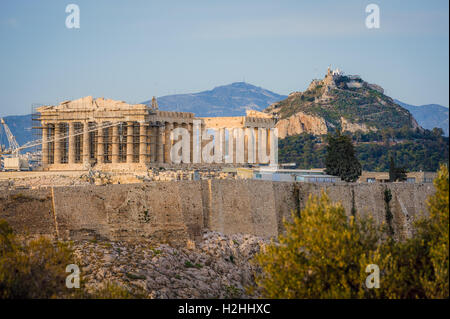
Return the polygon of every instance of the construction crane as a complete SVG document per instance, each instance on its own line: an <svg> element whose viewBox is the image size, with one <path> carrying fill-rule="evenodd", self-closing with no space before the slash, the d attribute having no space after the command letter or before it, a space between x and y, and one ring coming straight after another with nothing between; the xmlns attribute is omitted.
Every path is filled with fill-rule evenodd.
<svg viewBox="0 0 450 319"><path fill-rule="evenodd" d="M1 148L0 151L3 166L3 170L7 171L10 170L15 170L19 171L24 170L28 170L30 169L27 156L19 154L19 151L38 146L43 144L42 139L33 140L28 142L21 146L17 142L14 136L6 123L3 118L0 121L3 127L9 144L9 148ZM84 132L82 131L70 135L66 134L56 138L47 139L46 142L48 143L60 141L69 138L69 137L84 134ZM101 125L95 125L88 130L87 129L87 133L114 126L120 123L106 123Z"/></svg>
<svg viewBox="0 0 450 319"><path fill-rule="evenodd" d="M30 141L20 146L2 117L0 120L6 134L9 145L9 148L4 148L0 147L0 157L2 160L4 170L28 170L29 168L28 160L27 156L19 154L20 151L28 148L32 148L43 144L43 140L41 139ZM87 130L83 130L70 135L68 134L64 134L58 137L47 138L45 142L49 143L61 141L69 138L75 136L97 131L99 130L123 124L120 122L106 122L102 124L94 124ZM155 97L152 98L152 107L150 110L154 113L159 108ZM153 123L152 126L162 126L161 122Z"/></svg>
<svg viewBox="0 0 450 319"><path fill-rule="evenodd" d="M29 165L28 160L26 157L19 154L20 147L11 131L6 123L2 117L0 123L4 130L9 144L9 148L1 148L0 153L2 161L2 165L4 170L29 170Z"/></svg>
<svg viewBox="0 0 450 319"><path fill-rule="evenodd" d="M4 129L10 147L10 151L11 153L15 153L19 152L16 150L20 147L19 146L14 136L11 132L9 128L3 118L1 118L0 121Z"/></svg>

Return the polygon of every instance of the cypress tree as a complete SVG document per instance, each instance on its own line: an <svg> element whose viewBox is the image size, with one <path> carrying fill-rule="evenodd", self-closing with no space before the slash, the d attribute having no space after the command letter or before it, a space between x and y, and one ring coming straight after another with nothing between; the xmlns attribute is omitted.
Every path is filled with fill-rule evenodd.
<svg viewBox="0 0 450 319"><path fill-rule="evenodd" d="M338 176L343 180L347 182L355 182L361 174L361 165L356 156L354 147L350 138L338 131L334 134L329 134L327 138L328 143L325 164L326 168L325 172L330 175Z"/></svg>

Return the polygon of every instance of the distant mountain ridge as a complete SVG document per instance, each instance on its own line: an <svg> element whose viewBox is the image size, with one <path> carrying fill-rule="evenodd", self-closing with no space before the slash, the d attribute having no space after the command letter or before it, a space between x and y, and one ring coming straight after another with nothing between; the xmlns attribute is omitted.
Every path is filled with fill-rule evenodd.
<svg viewBox="0 0 450 319"><path fill-rule="evenodd" d="M195 93L170 95L157 98L160 109L165 110L192 112L197 116L201 117L218 116L244 116L247 109L252 109L261 111L273 104L278 104L287 99L289 97L243 82L236 82L228 85L219 86L213 89ZM395 99L395 103L410 111L421 126L431 130L434 126L443 128L448 137L448 109L439 105L430 105L416 106L405 104ZM19 116L9 116L3 117L15 136L17 141L21 145L38 137L33 135L31 115L21 115ZM318 92L320 84L317 80L312 83L310 95L306 94L304 97L305 101L309 99L313 101L316 97L312 91ZM303 128L307 128L314 125L319 132L322 127L320 122L315 123L313 118L309 118L309 122L305 122ZM3 129L0 129L0 144L8 145ZM301 99L301 92L295 92L290 94L289 98L294 100ZM382 93L375 90L383 90L377 86L372 85L369 89L374 91L377 99ZM348 127L359 128L358 123L350 123L343 123ZM334 119L331 113L331 124L340 118ZM285 112L290 112L294 109L286 108ZM327 109L323 109L323 114L327 115ZM146 101L145 104L151 104L151 101ZM387 103L392 104L387 98ZM353 86L355 81L352 80Z"/></svg>
<svg viewBox="0 0 450 319"><path fill-rule="evenodd" d="M251 109L261 111L274 102L285 99L287 96L281 95L245 82L236 82L228 85L219 86L212 89L196 93L169 95L157 98L158 104L161 110L188 112L192 112L199 117L230 116L244 116L247 110ZM31 115L22 115L18 116L6 116L4 118L11 131L20 145L32 140L37 139L37 136L33 136L32 127L33 125ZM0 145L9 145L2 128L0 131ZM151 104L151 100L142 103L149 105Z"/></svg>
<svg viewBox="0 0 450 319"><path fill-rule="evenodd" d="M414 117L423 128L431 130L436 127L439 128L443 128L445 136L449 136L449 108L438 104L430 104L417 106L413 105L407 104L398 100L394 100L395 102L411 112Z"/></svg>
<svg viewBox="0 0 450 319"><path fill-rule="evenodd" d="M286 96L275 93L260 87L255 86L245 82L236 82L228 85L218 86L211 90L188 94L180 94L164 96L157 98L158 104L161 110L189 112L193 112L197 117L234 116L241 116L245 115L245 111L250 109L261 111L271 104L286 98ZM151 100L142 103L149 105L151 104Z"/></svg>

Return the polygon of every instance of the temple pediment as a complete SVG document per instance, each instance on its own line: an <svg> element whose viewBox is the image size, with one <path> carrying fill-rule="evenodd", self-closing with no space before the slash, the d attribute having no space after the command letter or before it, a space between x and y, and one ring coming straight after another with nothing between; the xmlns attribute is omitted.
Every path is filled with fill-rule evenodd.
<svg viewBox="0 0 450 319"><path fill-rule="evenodd" d="M60 111L65 110L81 110L112 109L123 109L142 108L146 108L146 105L142 104L129 104L124 101L103 98L103 97L95 99L91 96L87 96L76 100L70 100L62 102L56 106L43 106L38 108L37 111L39 112L43 111L56 110Z"/></svg>

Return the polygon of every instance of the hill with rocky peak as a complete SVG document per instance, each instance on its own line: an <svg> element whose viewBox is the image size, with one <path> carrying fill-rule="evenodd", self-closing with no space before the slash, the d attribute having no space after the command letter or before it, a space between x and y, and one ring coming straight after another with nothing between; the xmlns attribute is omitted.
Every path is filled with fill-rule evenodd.
<svg viewBox="0 0 450 319"><path fill-rule="evenodd" d="M303 92L293 92L285 99L270 106L263 111L277 118L277 126L280 138L305 133L321 135L337 129L352 132L360 131L367 132L390 128L395 129L407 128L412 129L422 129L408 110L400 106L391 98L385 95L383 89L378 85L369 83L354 75L344 75L341 71L329 69L323 80L316 79L312 81L308 88Z"/></svg>

